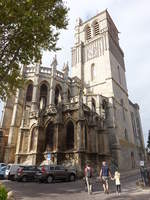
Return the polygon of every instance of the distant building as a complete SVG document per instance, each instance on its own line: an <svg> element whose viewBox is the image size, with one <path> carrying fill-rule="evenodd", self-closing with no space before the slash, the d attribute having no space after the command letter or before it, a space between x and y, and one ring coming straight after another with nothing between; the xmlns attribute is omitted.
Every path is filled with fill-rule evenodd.
<svg viewBox="0 0 150 200"><path fill-rule="evenodd" d="M15 97L10 98L6 101L2 123L2 130L5 137L8 137L8 143L5 147L5 153L4 160L7 162L38 164L46 162L48 152L52 155L52 162L60 164L74 165L80 170L82 170L86 162L90 162L95 168L99 168L104 159L115 165L118 165L120 169L130 169L139 165L139 161L144 159L145 154L143 136L139 111L139 106L131 102L128 98L128 93L125 74L124 54L119 45L118 31L107 10L106 10L84 22L79 18L75 27L75 43L72 49L72 78L68 77L69 65L65 64L61 73L57 68L57 60L55 56L50 68L42 67L40 64L32 67L24 67L22 71L27 80L25 88L18 91Z"/></svg>

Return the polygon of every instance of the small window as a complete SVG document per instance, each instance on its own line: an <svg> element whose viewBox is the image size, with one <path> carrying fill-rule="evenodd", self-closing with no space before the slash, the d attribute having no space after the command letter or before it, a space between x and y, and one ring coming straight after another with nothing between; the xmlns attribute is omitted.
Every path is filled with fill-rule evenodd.
<svg viewBox="0 0 150 200"><path fill-rule="evenodd" d="M99 34L100 33L99 30L99 23L96 21L94 24L94 34L95 36Z"/></svg>
<svg viewBox="0 0 150 200"><path fill-rule="evenodd" d="M125 117L125 115L124 102L122 98L120 101L122 109L122 112L123 120L127 119Z"/></svg>
<svg viewBox="0 0 150 200"><path fill-rule="evenodd" d="M95 65L93 63L91 66L91 80L92 82L95 78Z"/></svg>
<svg viewBox="0 0 150 200"><path fill-rule="evenodd" d="M89 40L91 37L91 28L88 26L86 29L86 40Z"/></svg>
<svg viewBox="0 0 150 200"><path fill-rule="evenodd" d="M125 128L124 136L127 141L128 141L128 134L126 129Z"/></svg>
<svg viewBox="0 0 150 200"><path fill-rule="evenodd" d="M118 73L118 78L120 85L121 83L121 75L119 66L117 67Z"/></svg>

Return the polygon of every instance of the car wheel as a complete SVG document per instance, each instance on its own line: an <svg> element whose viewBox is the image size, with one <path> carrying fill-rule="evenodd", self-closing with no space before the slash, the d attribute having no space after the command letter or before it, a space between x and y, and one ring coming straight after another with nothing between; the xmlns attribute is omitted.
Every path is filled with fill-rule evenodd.
<svg viewBox="0 0 150 200"><path fill-rule="evenodd" d="M53 177L52 176L48 176L47 178L47 182L50 183L52 183L53 179Z"/></svg>
<svg viewBox="0 0 150 200"><path fill-rule="evenodd" d="M69 181L75 181L75 175L73 174L72 173L69 177Z"/></svg>
<svg viewBox="0 0 150 200"><path fill-rule="evenodd" d="M27 177L25 176L23 176L22 179L23 182L27 182Z"/></svg>

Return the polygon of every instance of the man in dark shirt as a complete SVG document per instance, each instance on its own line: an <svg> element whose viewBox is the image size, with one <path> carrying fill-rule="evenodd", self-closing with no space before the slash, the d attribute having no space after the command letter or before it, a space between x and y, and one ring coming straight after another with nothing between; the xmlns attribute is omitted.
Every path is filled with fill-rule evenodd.
<svg viewBox="0 0 150 200"><path fill-rule="evenodd" d="M106 162L104 161L103 160L102 165L100 172L100 178L102 181L103 185L104 193L109 194L109 186L108 181L110 176L112 178L109 168Z"/></svg>

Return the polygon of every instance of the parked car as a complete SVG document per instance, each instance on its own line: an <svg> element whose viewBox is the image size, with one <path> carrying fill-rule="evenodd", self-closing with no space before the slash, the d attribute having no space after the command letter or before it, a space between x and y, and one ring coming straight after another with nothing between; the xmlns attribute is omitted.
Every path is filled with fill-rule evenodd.
<svg viewBox="0 0 150 200"><path fill-rule="evenodd" d="M5 174L5 178L9 180L15 180L17 171L20 166L20 164L8 164L6 168Z"/></svg>
<svg viewBox="0 0 150 200"><path fill-rule="evenodd" d="M1 169L1 168L6 166L8 165L4 163L0 163L0 171Z"/></svg>
<svg viewBox="0 0 150 200"><path fill-rule="evenodd" d="M6 166L4 166L0 168L0 179L4 179L5 176Z"/></svg>
<svg viewBox="0 0 150 200"><path fill-rule="evenodd" d="M36 174L39 170L37 166L20 166L17 171L16 178L17 181L21 181L25 182L28 181L33 181L35 180L35 176Z"/></svg>
<svg viewBox="0 0 150 200"><path fill-rule="evenodd" d="M77 171L68 169L61 165L44 165L39 167L40 171L39 170L36 174L36 179L40 182L46 182L51 183L55 180L60 180L75 181L76 177L76 172Z"/></svg>

